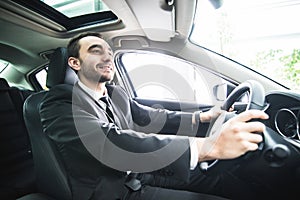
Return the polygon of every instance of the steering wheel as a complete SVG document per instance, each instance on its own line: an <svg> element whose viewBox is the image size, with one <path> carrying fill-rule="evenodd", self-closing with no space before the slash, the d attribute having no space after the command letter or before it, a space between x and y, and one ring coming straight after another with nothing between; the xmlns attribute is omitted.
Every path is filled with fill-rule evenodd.
<svg viewBox="0 0 300 200"><path fill-rule="evenodd" d="M229 111L229 110L232 106L244 93L249 92L249 100L246 107L246 110L253 109L263 110L265 107L265 91L262 85L258 82L254 80L248 80L238 85L230 94L226 99L222 106L221 107L222 110ZM200 164L200 168L202 171L206 171L210 169L211 167L215 166L218 161L219 160L213 160L215 161L205 162L201 162ZM207 132L213 132L214 126L219 126L220 124L215 122L219 119L217 117L216 119L212 120L212 124L211 129ZM226 118L230 118L236 115L236 114L232 113L234 114L228 114ZM259 148L261 149L263 144L262 142Z"/></svg>
<svg viewBox="0 0 300 200"><path fill-rule="evenodd" d="M249 101L247 105L246 110L253 109L263 110L265 106L265 91L262 85L258 82L254 80L249 80L244 82L239 85L232 91L223 104L221 108L222 110L229 111L230 108L239 97L243 94L248 91L249 93Z"/></svg>
<svg viewBox="0 0 300 200"><path fill-rule="evenodd" d="M299 170L300 162L300 143L288 138L283 137L267 125L265 130L262 134L264 140L259 144L259 148L255 151L249 152L235 159L221 160L215 160L207 162L200 162L200 170L207 173L218 174L226 169L232 170L242 176L243 180L249 183L259 183L261 189L263 186L266 191L266 197L269 197L269 191L276 195L289 194L293 191L298 191L298 189L300 178ZM226 99L221 108L227 112L238 98L246 92L249 92L249 101L245 110L252 109L266 110L265 93L264 89L260 83L253 80L244 82L237 86ZM218 126L226 121L223 117Z"/></svg>

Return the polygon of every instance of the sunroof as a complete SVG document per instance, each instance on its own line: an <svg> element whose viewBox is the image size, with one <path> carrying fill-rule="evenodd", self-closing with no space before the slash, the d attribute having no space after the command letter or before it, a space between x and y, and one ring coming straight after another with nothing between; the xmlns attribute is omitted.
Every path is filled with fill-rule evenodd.
<svg viewBox="0 0 300 200"><path fill-rule="evenodd" d="M99 12L108 11L110 10L105 4L103 1L99 0L42 0L40 1L50 6L59 12L65 15L70 18L83 15Z"/></svg>
<svg viewBox="0 0 300 200"><path fill-rule="evenodd" d="M66 30L70 30L90 25L99 24L118 21L118 17L108 8L102 0L11 0L33 11L38 13L47 18L63 26Z"/></svg>

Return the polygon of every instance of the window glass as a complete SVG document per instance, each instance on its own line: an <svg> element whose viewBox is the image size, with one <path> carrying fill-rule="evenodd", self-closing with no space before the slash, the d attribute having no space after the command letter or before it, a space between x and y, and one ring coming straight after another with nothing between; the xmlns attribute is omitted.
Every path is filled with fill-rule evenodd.
<svg viewBox="0 0 300 200"><path fill-rule="evenodd" d="M0 73L7 67L9 63L5 61L0 59Z"/></svg>
<svg viewBox="0 0 300 200"><path fill-rule="evenodd" d="M300 26L297 25L297 21L300 17L300 1L298 0L237 0L224 0L222 6L218 9L213 8L212 4L207 0L198 0L196 14L194 21L194 26L193 31L190 37L191 41L234 60L294 90L300 91Z"/></svg>
<svg viewBox="0 0 300 200"><path fill-rule="evenodd" d="M43 68L43 69L36 73L35 75L36 79L40 85L44 90L47 89L48 89L46 85L47 69L48 68Z"/></svg>
<svg viewBox="0 0 300 200"><path fill-rule="evenodd" d="M211 88L207 83L206 78L208 71L202 71L199 67L180 59L170 56L151 52L131 52L129 53L124 53L121 58L122 63L126 70L129 76L137 96L137 97L141 98L161 100L172 100L199 103L203 103L212 104L211 96Z"/></svg>
<svg viewBox="0 0 300 200"><path fill-rule="evenodd" d="M74 17L87 14L103 11L107 11L109 10L107 6L100 0L80 0L82 1L74 0L67 0L69 1L63 0L40 0L43 2L47 4L55 9L68 17Z"/></svg>

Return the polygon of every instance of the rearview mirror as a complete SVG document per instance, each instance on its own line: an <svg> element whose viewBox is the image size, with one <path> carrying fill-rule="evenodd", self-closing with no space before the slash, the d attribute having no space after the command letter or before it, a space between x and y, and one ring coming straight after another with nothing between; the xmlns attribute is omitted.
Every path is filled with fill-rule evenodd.
<svg viewBox="0 0 300 200"><path fill-rule="evenodd" d="M216 9L220 8L223 4L223 0L209 0L211 4L212 4L215 9Z"/></svg>

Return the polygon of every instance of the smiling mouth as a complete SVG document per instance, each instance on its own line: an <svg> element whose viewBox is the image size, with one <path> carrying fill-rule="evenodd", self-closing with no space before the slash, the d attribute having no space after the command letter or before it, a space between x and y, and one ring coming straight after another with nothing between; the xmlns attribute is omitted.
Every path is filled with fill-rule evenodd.
<svg viewBox="0 0 300 200"><path fill-rule="evenodd" d="M97 65L96 67L102 70L108 71L112 71L112 66L110 64L107 64L103 65Z"/></svg>

